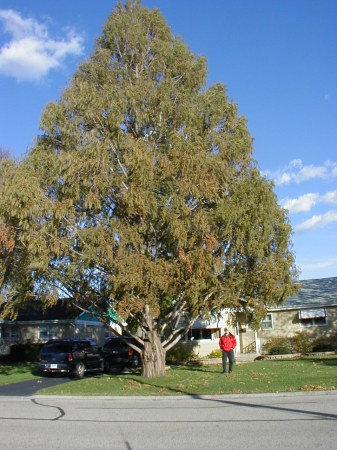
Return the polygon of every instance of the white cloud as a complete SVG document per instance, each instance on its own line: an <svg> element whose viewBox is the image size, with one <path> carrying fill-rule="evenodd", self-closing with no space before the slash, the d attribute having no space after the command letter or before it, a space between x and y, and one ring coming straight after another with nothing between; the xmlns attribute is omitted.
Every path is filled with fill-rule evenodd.
<svg viewBox="0 0 337 450"><path fill-rule="evenodd" d="M337 269L337 258L331 258L333 259L329 259L321 261L316 263L306 264L301 265L302 269L308 270L327 269L325 268L336 267Z"/></svg>
<svg viewBox="0 0 337 450"><path fill-rule="evenodd" d="M298 197L300 198L282 200L281 203L282 207L286 209L291 213L307 212L310 211L313 206L317 203L319 196L319 194L315 193L311 193Z"/></svg>
<svg viewBox="0 0 337 450"><path fill-rule="evenodd" d="M287 198L280 201L281 206L286 209L292 214L303 212L307 212L311 210L316 204L320 203L333 204L337 204L337 190L327 192L327 193L323 195L319 195L318 193L309 193L301 196L297 198L289 199Z"/></svg>
<svg viewBox="0 0 337 450"><path fill-rule="evenodd" d="M330 204L336 204L337 202L337 190L332 191L328 192L323 196L321 197L322 201L322 202Z"/></svg>
<svg viewBox="0 0 337 450"><path fill-rule="evenodd" d="M65 58L70 55L81 55L83 52L83 38L79 35L72 31L66 32L66 37L62 39L56 40L50 37L46 26L31 18L22 18L18 12L11 10L0 10L0 20L3 24L3 30L11 35L10 41L3 45L0 51L0 74L14 77L18 81L38 81L46 75L51 70L59 67Z"/></svg>
<svg viewBox="0 0 337 450"><path fill-rule="evenodd" d="M276 185L284 185L293 182L297 184L310 180L315 179L326 179L330 177L337 177L337 163L329 161L324 162L324 164L319 166L309 165L304 165L301 159L296 159L291 161L287 166L280 170L275 172L267 171L265 173L268 178L272 178Z"/></svg>
<svg viewBox="0 0 337 450"><path fill-rule="evenodd" d="M328 212L322 215L315 215L313 216L309 219L303 222L295 228L295 231L306 231L317 228L323 228L331 223L336 222L337 222L337 211L328 211Z"/></svg>

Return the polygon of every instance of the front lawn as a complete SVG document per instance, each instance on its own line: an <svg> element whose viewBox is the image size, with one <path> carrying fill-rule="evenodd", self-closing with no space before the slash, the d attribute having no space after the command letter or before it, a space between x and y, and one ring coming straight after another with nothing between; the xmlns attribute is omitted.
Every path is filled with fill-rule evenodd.
<svg viewBox="0 0 337 450"><path fill-rule="evenodd" d="M166 376L150 379L142 377L139 372L116 375L105 375L89 377L39 391L39 394L55 395L120 396L161 395L213 395L251 393L302 391L319 390L332 390L337 389L337 356L330 357L313 357L294 360L258 361L234 366L233 374L222 374L221 365L197 366L177 366L167 370Z"/></svg>
<svg viewBox="0 0 337 450"><path fill-rule="evenodd" d="M69 379L69 383L41 390L37 393L48 395L125 396L156 395L211 395L274 392L309 391L314 390L332 390L337 389L337 355L310 357L293 360L264 360L235 365L233 373L224 375L219 364L204 366L199 365L174 366L167 370L166 376L150 379L142 377L139 370L135 372L115 375L106 375L88 376L81 380ZM0 364L0 385L8 384L36 378L35 364L24 363L12 364Z"/></svg>
<svg viewBox="0 0 337 450"><path fill-rule="evenodd" d="M16 363L0 362L0 385L4 385L37 378L39 377L35 370L36 363Z"/></svg>

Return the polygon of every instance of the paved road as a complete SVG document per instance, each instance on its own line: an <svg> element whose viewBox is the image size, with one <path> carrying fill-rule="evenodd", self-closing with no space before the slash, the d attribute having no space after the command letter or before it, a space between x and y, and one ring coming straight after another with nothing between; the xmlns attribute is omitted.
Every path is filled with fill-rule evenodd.
<svg viewBox="0 0 337 450"><path fill-rule="evenodd" d="M43 396L21 397L0 397L0 449L119 449L124 450L211 449L325 449L336 449L337 433L337 391L332 392L252 395L241 396L229 395L225 396L179 397L124 397L82 397L74 398Z"/></svg>

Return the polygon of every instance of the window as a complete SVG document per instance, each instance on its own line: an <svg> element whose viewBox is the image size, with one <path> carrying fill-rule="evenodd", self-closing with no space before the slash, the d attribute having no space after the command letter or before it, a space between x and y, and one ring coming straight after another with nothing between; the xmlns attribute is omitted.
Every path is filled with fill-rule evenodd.
<svg viewBox="0 0 337 450"><path fill-rule="evenodd" d="M261 327L264 331L265 330L273 329L273 317L271 313L268 313L265 318L261 321Z"/></svg>
<svg viewBox="0 0 337 450"><path fill-rule="evenodd" d="M220 337L220 330L218 329L199 328L197 329L193 329L189 330L188 335L188 340L202 340L200 339L208 340L212 340L216 339Z"/></svg>
<svg viewBox="0 0 337 450"><path fill-rule="evenodd" d="M325 308L323 308L317 309L319 308L315 309L300 310L299 313L300 326L302 327L323 326L327 325L327 314Z"/></svg>
<svg viewBox="0 0 337 450"><path fill-rule="evenodd" d="M210 329L202 329L202 339L206 339L211 340L212 338L212 330Z"/></svg>
<svg viewBox="0 0 337 450"><path fill-rule="evenodd" d="M58 337L58 327L56 326L40 326L39 329L39 340L45 340L54 339Z"/></svg>
<svg viewBox="0 0 337 450"><path fill-rule="evenodd" d="M188 340L197 340L201 339L201 329L190 329L188 333Z"/></svg>
<svg viewBox="0 0 337 450"><path fill-rule="evenodd" d="M2 338L7 341L15 341L20 339L20 332L19 328L10 326L2 329Z"/></svg>

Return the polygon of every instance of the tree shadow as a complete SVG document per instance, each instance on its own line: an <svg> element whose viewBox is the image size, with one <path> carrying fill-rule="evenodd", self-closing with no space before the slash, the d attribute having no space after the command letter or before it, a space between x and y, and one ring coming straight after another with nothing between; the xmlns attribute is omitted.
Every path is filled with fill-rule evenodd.
<svg viewBox="0 0 337 450"><path fill-rule="evenodd" d="M33 374L34 368L34 364L32 363L20 363L22 362L16 363L1 360L0 369L0 375L4 375L7 376L12 375L16 373L25 373L29 372Z"/></svg>
<svg viewBox="0 0 337 450"><path fill-rule="evenodd" d="M305 360L311 363L320 364L328 366L337 366L337 356L335 357L328 358L310 357L306 357Z"/></svg>
<svg viewBox="0 0 337 450"><path fill-rule="evenodd" d="M196 364L179 365L175 366L172 364L171 366L176 370L184 371L201 372L208 373L212 373L214 374L219 372L219 370L217 370L219 365L218 364L214 364L215 370L211 370L206 366L202 364L194 365ZM222 372L222 365L221 367L221 374Z"/></svg>

